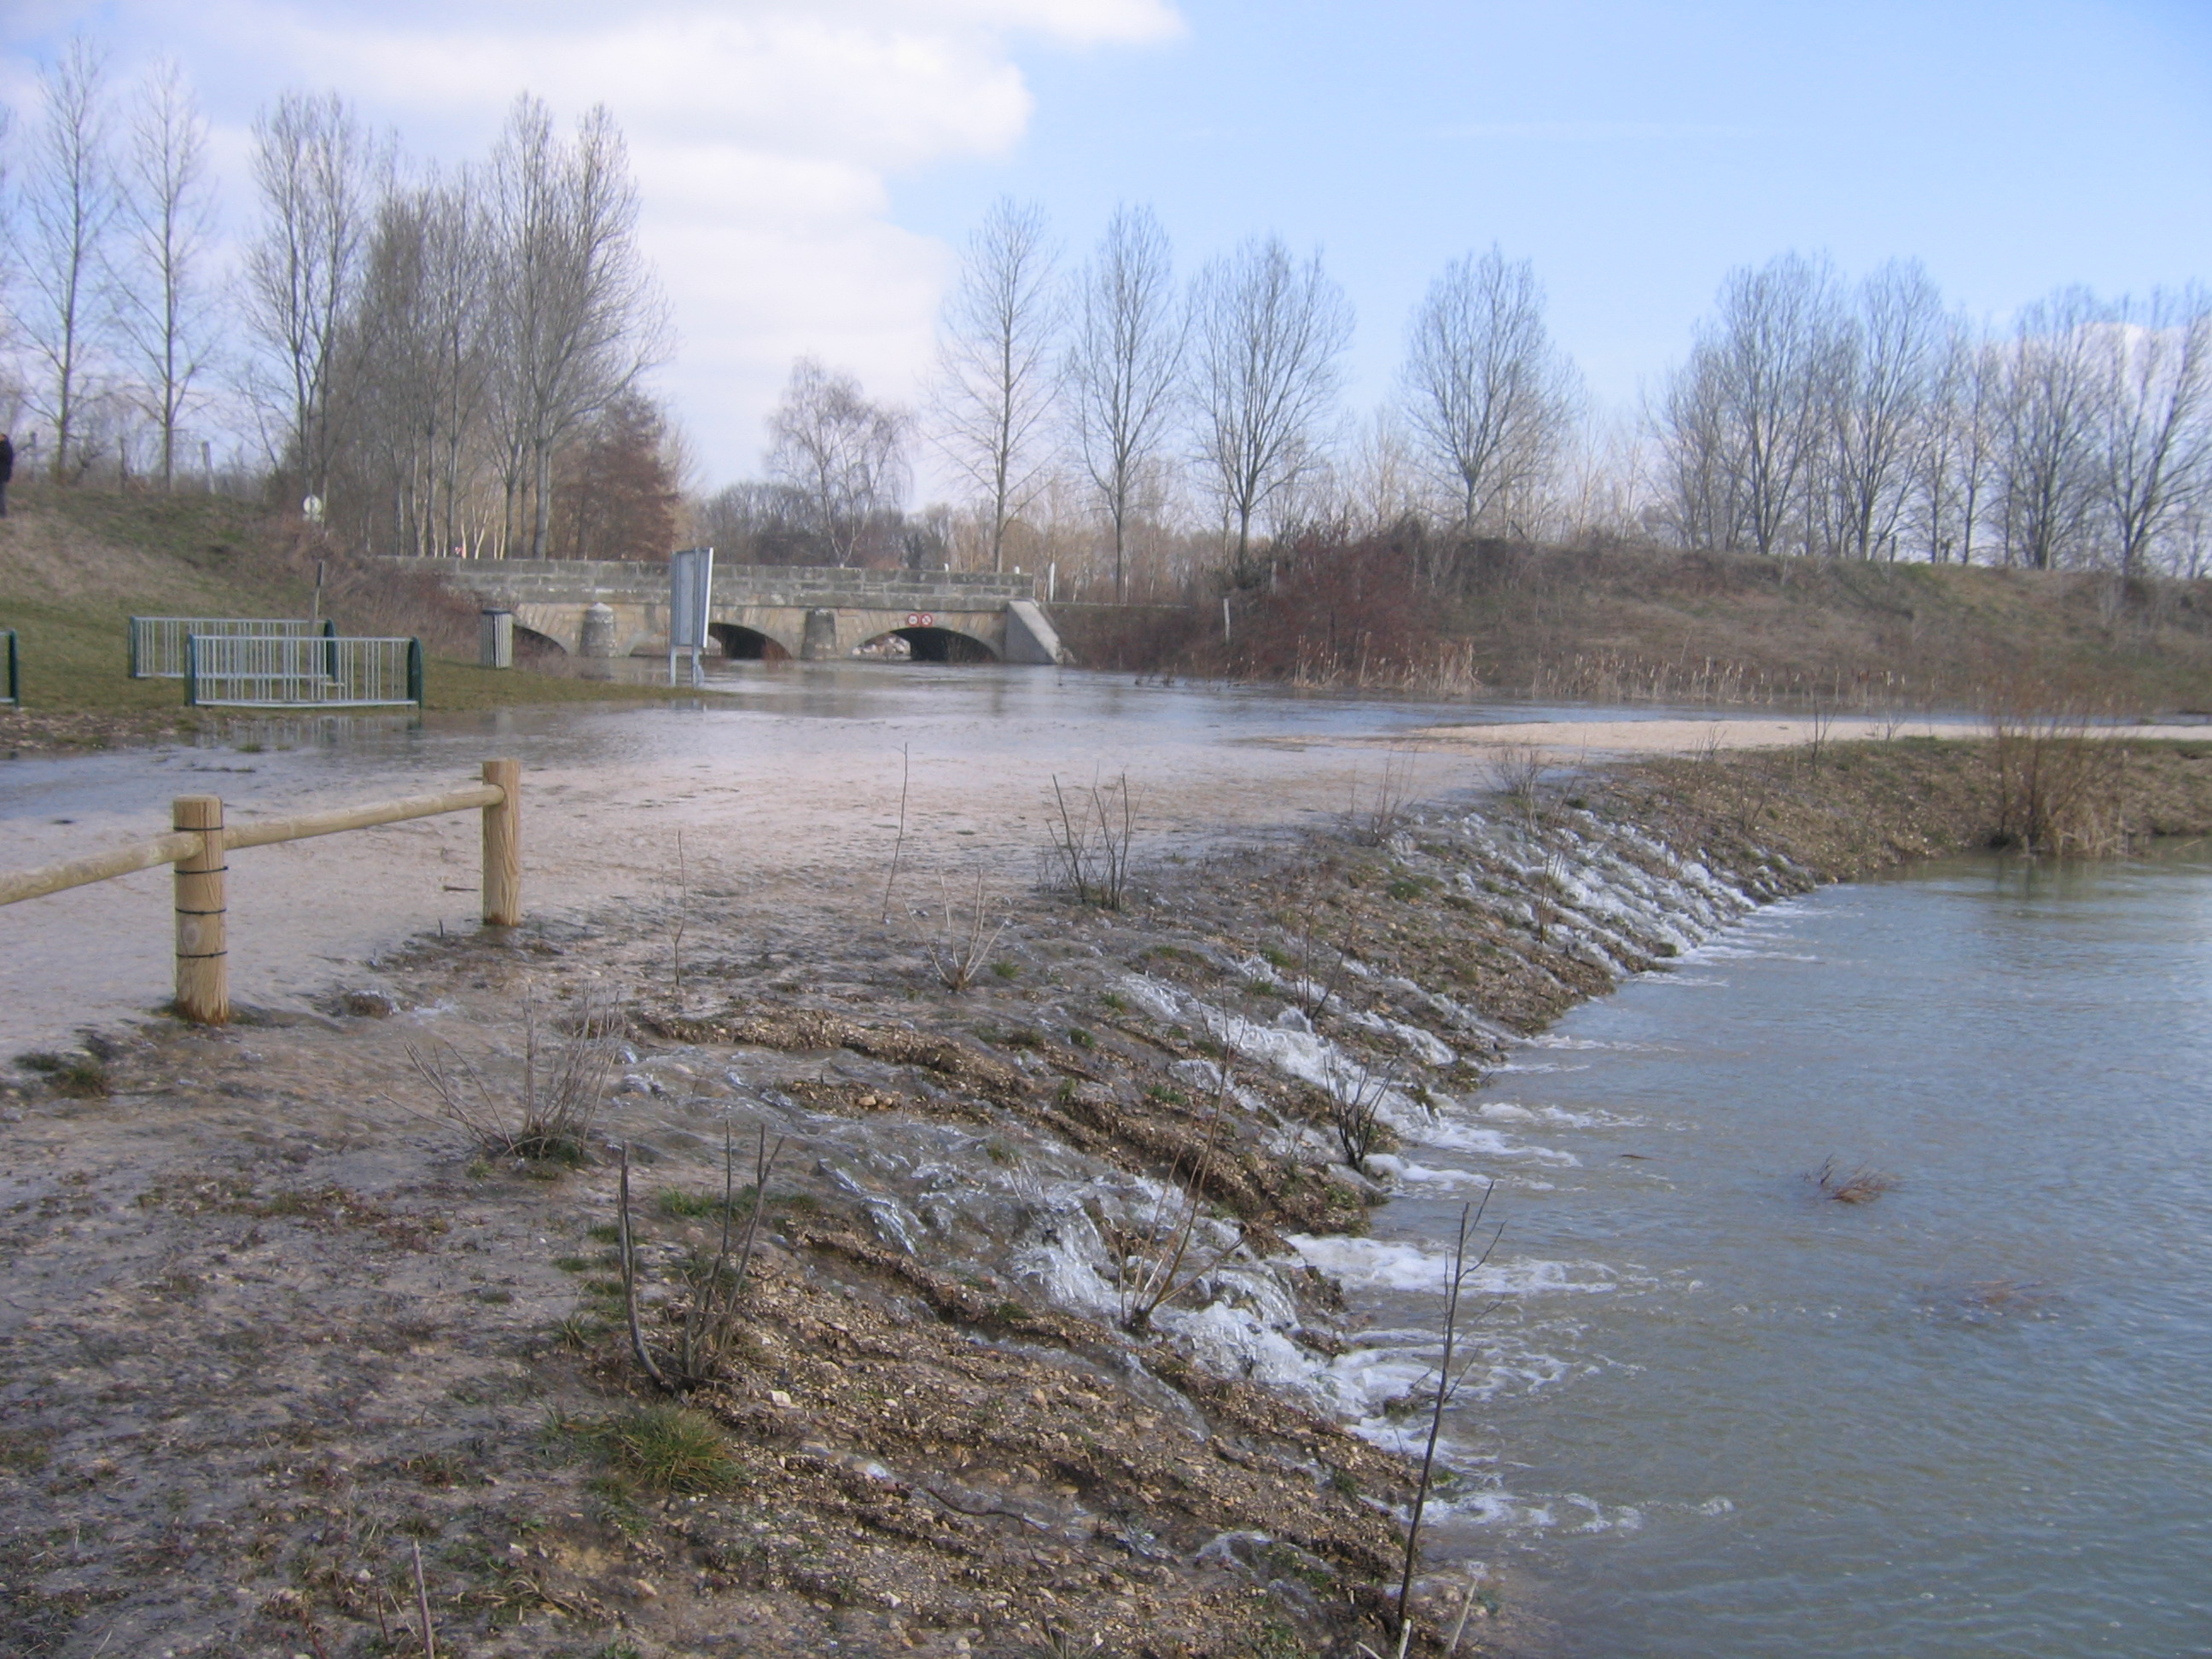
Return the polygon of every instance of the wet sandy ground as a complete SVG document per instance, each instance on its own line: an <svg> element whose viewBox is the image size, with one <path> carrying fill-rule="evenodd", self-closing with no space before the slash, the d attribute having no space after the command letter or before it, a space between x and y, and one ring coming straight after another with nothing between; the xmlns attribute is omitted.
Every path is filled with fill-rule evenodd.
<svg viewBox="0 0 2212 1659"><path fill-rule="evenodd" d="M902 772L908 796L902 865L931 890L931 871L985 869L999 890L1028 884L1046 842L1054 776L1072 786L1126 775L1139 793L1139 834L1152 848L1194 844L1236 826L1295 824L1334 815L1381 783L1392 733L1446 711L1430 706L1152 687L1095 676L834 667L743 680L693 710L544 710L484 719L351 722L337 738L280 724L240 726L231 746L20 761L0 768L0 856L15 868L118 845L167 829L171 798L196 792L221 795L233 820L394 797L471 781L482 758L518 754L526 764L526 902L533 915L574 919L613 905L666 907L684 890L778 914L800 908L855 916L879 900L899 835ZM411 935L473 927L477 905L477 824L465 814L234 854L230 880L232 988L244 1004L293 1007ZM0 915L6 966L0 969L0 1039L16 1045L51 1044L82 1027L140 1016L167 996L171 969L169 874L160 869L12 907ZM1448 794L1483 782L1485 759L1473 751L1419 763L1421 792Z"/></svg>
<svg viewBox="0 0 2212 1659"><path fill-rule="evenodd" d="M768 673L728 672L699 708L628 711L568 708L403 723L364 719L326 732L277 723L240 725L229 746L19 761L0 768L0 858L17 868L118 844L167 829L170 799L191 792L222 795L233 819L366 801L472 781L482 758L518 754L526 764L526 902L532 914L576 920L614 904L665 908L684 891L782 915L799 908L851 919L879 904L894 852L925 896L941 871L1009 891L1030 883L1049 839L1054 788L1126 775L1139 793L1143 850L1198 852L1218 836L1291 830L1334 819L1385 791L1447 800L1494 781L1499 763L1531 753L1550 766L1806 743L1815 734L1811 718L1427 704L1208 687L1146 686L1096 674L825 665ZM477 825L469 814L235 854L230 886L233 994L247 1005L295 1007L411 935L472 927L477 907ZM13 907L0 915L0 1042L49 1044L82 1027L142 1015L166 997L171 972L169 875L161 869ZM1827 741L1962 729L1914 721L1838 718L1822 724ZM2203 737L2202 727L2132 727L2125 735Z"/></svg>

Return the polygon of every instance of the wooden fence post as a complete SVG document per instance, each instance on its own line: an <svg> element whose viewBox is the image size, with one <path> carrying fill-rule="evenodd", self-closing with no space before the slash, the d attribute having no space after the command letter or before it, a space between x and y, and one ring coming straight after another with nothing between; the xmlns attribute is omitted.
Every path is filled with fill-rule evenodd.
<svg viewBox="0 0 2212 1659"><path fill-rule="evenodd" d="M173 801L173 829L200 834L201 847L176 862L174 869L175 952L175 1006L179 1017L199 1024L224 1024L230 1018L227 964L226 850L223 802L216 796L184 796Z"/></svg>
<svg viewBox="0 0 2212 1659"><path fill-rule="evenodd" d="M482 917L486 925L516 927L522 920L520 880L520 761L513 759L485 761L482 768L483 781L502 790L501 804L483 808Z"/></svg>

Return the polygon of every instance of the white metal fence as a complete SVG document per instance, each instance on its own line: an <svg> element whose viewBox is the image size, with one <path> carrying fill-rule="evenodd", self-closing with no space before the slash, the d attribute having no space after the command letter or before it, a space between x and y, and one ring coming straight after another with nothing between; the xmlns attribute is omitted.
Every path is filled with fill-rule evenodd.
<svg viewBox="0 0 2212 1659"><path fill-rule="evenodd" d="M193 706L271 708L332 708L421 704L423 699L421 641L410 638L190 635L185 641L185 702Z"/></svg>
<svg viewBox="0 0 2212 1659"><path fill-rule="evenodd" d="M336 634L334 623L300 618L215 618L132 617L129 627L129 672L132 678L184 678L186 672L186 641L192 636L217 637L329 638Z"/></svg>

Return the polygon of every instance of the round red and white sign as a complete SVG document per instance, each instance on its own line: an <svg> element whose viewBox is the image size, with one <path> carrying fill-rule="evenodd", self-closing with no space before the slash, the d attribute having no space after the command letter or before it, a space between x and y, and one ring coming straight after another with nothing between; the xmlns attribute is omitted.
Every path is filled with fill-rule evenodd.
<svg viewBox="0 0 2212 1659"><path fill-rule="evenodd" d="M907 614L906 623L908 627L929 627L933 625L933 613L917 612Z"/></svg>

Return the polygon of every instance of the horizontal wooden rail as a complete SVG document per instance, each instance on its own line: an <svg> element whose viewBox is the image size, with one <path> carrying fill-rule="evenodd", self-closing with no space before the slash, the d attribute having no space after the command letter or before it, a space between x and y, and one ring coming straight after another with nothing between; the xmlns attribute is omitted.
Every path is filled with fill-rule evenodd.
<svg viewBox="0 0 2212 1659"><path fill-rule="evenodd" d="M0 875L0 907L165 865L176 866L177 1008L185 1017L205 1024L228 1021L225 854L233 849L275 844L470 810L483 812L482 916L487 925L514 926L520 921L519 761L483 762L482 785L347 808L298 814L227 826L219 797L179 796L173 805L173 833L92 855Z"/></svg>
<svg viewBox="0 0 2212 1659"><path fill-rule="evenodd" d="M437 794L416 796L355 808L301 814L225 827L225 847L237 848L278 843L467 810L499 807L505 802L506 792L496 785L483 785Z"/></svg>
<svg viewBox="0 0 2212 1659"><path fill-rule="evenodd" d="M0 906L116 878L161 865L172 864L199 849L204 838L197 833L179 832L85 857L0 875Z"/></svg>

